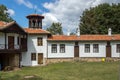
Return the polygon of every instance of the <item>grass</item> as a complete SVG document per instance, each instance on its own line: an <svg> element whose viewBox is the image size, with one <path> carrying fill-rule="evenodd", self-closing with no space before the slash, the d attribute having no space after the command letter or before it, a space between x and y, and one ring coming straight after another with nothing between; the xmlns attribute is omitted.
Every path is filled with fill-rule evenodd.
<svg viewBox="0 0 120 80"><path fill-rule="evenodd" d="M36 67L23 67L21 70L8 72L0 72L0 78L1 78L0 80L118 80L119 76L118 78L119 72L119 65L120 63L118 62L62 62L64 63L49 64L51 65ZM24 76L30 76L33 75L36 77L29 79L24 79Z"/></svg>

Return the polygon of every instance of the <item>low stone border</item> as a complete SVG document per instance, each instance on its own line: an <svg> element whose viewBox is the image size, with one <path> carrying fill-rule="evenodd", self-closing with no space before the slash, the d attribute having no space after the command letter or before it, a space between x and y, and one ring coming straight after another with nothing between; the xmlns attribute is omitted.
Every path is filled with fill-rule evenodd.
<svg viewBox="0 0 120 80"><path fill-rule="evenodd" d="M120 61L120 58L104 58L100 57L102 58L60 58L62 59L58 58L60 59L54 58L52 58L46 59L46 64L56 63L63 62L68 62L75 61L79 62L77 61L83 62L81 61L90 62L107 62Z"/></svg>

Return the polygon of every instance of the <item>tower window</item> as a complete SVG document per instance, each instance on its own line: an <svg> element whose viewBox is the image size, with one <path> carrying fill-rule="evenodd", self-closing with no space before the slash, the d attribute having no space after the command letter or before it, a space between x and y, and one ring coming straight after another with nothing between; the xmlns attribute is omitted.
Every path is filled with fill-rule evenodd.
<svg viewBox="0 0 120 80"><path fill-rule="evenodd" d="M33 26L31 27L35 27L35 21L33 21Z"/></svg>

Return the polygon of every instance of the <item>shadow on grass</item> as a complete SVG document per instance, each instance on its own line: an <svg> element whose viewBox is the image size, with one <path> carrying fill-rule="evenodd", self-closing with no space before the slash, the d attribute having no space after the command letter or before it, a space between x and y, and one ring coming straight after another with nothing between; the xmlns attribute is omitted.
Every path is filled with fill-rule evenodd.
<svg viewBox="0 0 120 80"><path fill-rule="evenodd" d="M9 77L4 79L1 77L0 76L0 80L45 80L43 78L35 76L31 78L23 78L25 77L18 75L14 75L16 76Z"/></svg>

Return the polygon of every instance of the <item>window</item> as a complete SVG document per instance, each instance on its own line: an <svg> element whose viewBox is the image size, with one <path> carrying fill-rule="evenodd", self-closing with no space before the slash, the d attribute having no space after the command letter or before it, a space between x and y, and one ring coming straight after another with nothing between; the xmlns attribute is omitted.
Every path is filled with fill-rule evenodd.
<svg viewBox="0 0 120 80"><path fill-rule="evenodd" d="M85 53L90 53L90 44L85 44Z"/></svg>
<svg viewBox="0 0 120 80"><path fill-rule="evenodd" d="M52 44L52 50L51 48L52 52L53 53L57 53L57 44Z"/></svg>
<svg viewBox="0 0 120 80"><path fill-rule="evenodd" d="M99 45L97 44L93 44L93 53L99 53Z"/></svg>
<svg viewBox="0 0 120 80"><path fill-rule="evenodd" d="M116 47L117 48L116 51L118 53L120 53L120 44L117 44Z"/></svg>
<svg viewBox="0 0 120 80"><path fill-rule="evenodd" d="M42 46L43 44L43 39L40 37L38 37L37 40L38 46Z"/></svg>
<svg viewBox="0 0 120 80"><path fill-rule="evenodd" d="M60 44L60 53L65 53L65 44Z"/></svg>
<svg viewBox="0 0 120 80"><path fill-rule="evenodd" d="M31 60L36 60L36 53L31 53Z"/></svg>

